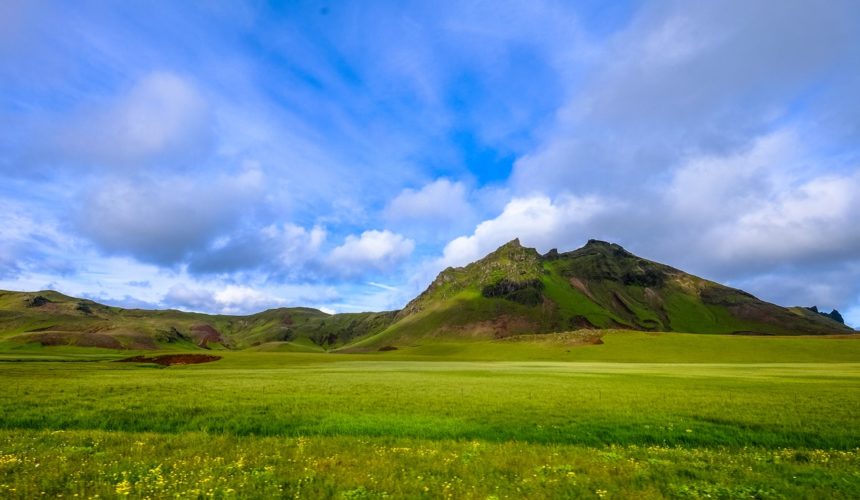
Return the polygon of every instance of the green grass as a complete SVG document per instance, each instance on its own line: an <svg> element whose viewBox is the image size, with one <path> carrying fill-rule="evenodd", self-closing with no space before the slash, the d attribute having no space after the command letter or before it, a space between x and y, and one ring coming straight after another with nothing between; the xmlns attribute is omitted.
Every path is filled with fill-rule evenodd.
<svg viewBox="0 0 860 500"><path fill-rule="evenodd" d="M578 290L570 286L565 278L559 275L555 267L545 263L544 267L548 272L542 278L545 288L544 293L558 305L560 313L564 319L579 315L584 316L594 325L603 327L608 325L611 321L620 322L620 319L590 299Z"/></svg>
<svg viewBox="0 0 860 500"><path fill-rule="evenodd" d="M495 497L856 498L860 493L860 437L855 428L860 399L860 342L853 339L743 337L615 332L604 336L604 345L570 346L563 337L547 336L536 342L429 342L395 351L360 354L268 352L222 352L224 359L210 364L164 368L96 360L128 354L101 350L92 354L49 348L3 354L0 363L0 497L23 498L45 495L184 497L424 497L481 498Z"/></svg>
<svg viewBox="0 0 860 500"><path fill-rule="evenodd" d="M347 436L331 437L244 437L199 433L165 434L87 431L0 431L0 496L7 498L33 498L41 496L117 497L182 498L392 498L856 498L860 484L856 471L860 463L860 453L854 451L746 448L698 448L662 446L608 446L597 448L572 445L549 445L520 442L442 441L396 438L382 440Z"/></svg>

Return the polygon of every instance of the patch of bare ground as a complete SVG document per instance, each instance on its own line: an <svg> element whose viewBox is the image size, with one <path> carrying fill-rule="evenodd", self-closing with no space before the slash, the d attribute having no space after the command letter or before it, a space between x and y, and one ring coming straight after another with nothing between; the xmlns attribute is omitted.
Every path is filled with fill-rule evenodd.
<svg viewBox="0 0 860 500"><path fill-rule="evenodd" d="M534 331L538 329L539 325L527 319L522 317L504 314L490 320L474 322L456 327L456 332L460 334L466 334L472 337L481 338L493 338L497 339L504 338L530 331Z"/></svg>
<svg viewBox="0 0 860 500"><path fill-rule="evenodd" d="M118 360L118 362L145 363L151 363L163 366L169 366L195 364L199 364L217 361L221 359L221 356L202 354L167 354L149 357L141 355Z"/></svg>
<svg viewBox="0 0 860 500"><path fill-rule="evenodd" d="M576 331L539 334L528 334L511 336L495 340L498 342L524 342L548 344L562 346L576 346L599 345L603 344L602 336L605 332L597 330L578 330Z"/></svg>
<svg viewBox="0 0 860 500"><path fill-rule="evenodd" d="M198 346L208 349L208 343L220 343L224 345L226 341L219 331L210 325L206 324L198 324L191 327L191 334Z"/></svg>
<svg viewBox="0 0 860 500"><path fill-rule="evenodd" d="M586 283L580 279L572 276L569 280L569 284L576 289L582 293L587 297L593 301L595 301L595 299L591 292L588 288Z"/></svg>

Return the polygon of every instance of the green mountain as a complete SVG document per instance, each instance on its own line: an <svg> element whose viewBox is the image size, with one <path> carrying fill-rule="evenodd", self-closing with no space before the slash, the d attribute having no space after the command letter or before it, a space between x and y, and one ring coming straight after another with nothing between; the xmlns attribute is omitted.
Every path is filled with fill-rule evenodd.
<svg viewBox="0 0 860 500"><path fill-rule="evenodd" d="M107 306L88 300L73 298L54 291L42 291L33 293L0 291L0 344L13 347L32 344L125 349L251 348L267 350L319 351L339 346L382 330L394 320L395 312L330 314L311 308L278 308L247 316L211 315L170 310L125 309Z"/></svg>
<svg viewBox="0 0 860 500"><path fill-rule="evenodd" d="M855 333L839 321L839 313L821 314L814 308L799 307L785 308L759 300L751 295L639 257L614 244L593 240L579 250L563 253L554 250L544 255L513 240L480 260L465 267L445 269L424 292L398 312L330 314L311 308L278 308L247 316L211 315L170 310L122 309L49 291L31 293L0 291L0 348L25 348L32 345L94 347L117 349L239 349L317 351L339 349L362 351L402 346L429 339L493 339L520 335L588 329L623 329L647 331L765 335L802 335Z"/></svg>
<svg viewBox="0 0 860 500"><path fill-rule="evenodd" d="M591 240L582 248L564 254L553 250L544 255L513 240L482 259L465 267L445 269L427 289L397 314L397 321L378 334L358 342L354 347L365 348L387 345L404 345L422 338L433 337L499 338L516 335L586 329L617 328L648 331L670 331L698 333L789 335L849 333L855 332L838 321L803 307L785 308L762 301L743 291L727 287L636 256L616 244Z"/></svg>

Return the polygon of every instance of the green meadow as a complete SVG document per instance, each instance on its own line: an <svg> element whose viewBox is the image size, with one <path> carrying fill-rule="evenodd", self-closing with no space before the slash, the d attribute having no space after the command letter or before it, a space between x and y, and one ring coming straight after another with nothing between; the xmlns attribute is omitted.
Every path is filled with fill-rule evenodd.
<svg viewBox="0 0 860 500"><path fill-rule="evenodd" d="M188 498L294 497L371 498L860 498L860 341L852 338L780 338L619 332L604 334L602 344L584 345L562 334L526 341L427 342L394 351L363 354L219 351L224 359L208 364L162 367L149 364L113 362L126 354L106 350L27 346L0 353L0 498L32 498L42 496Z"/></svg>

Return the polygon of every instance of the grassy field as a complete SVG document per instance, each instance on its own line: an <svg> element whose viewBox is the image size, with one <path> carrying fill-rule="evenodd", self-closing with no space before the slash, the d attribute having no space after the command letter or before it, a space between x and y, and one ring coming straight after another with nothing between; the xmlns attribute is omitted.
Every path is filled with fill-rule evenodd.
<svg viewBox="0 0 860 500"><path fill-rule="evenodd" d="M604 336L602 345L572 345L566 337L547 337L545 342L432 343L372 355L275 352L218 352L225 358L210 364L164 368L111 362L119 354L105 350L67 352L53 348L19 350L0 354L0 497L74 496L195 497L476 498L556 497L631 498L860 498L860 438L855 423L860 410L860 342L854 339L736 337L615 332Z"/></svg>

